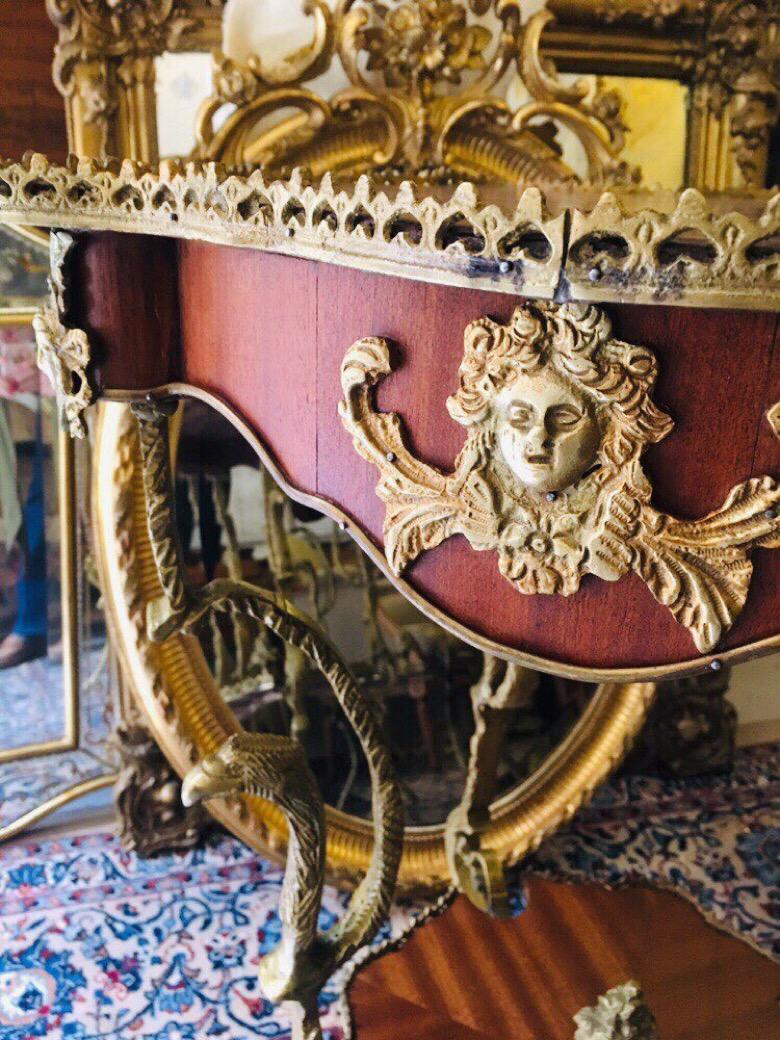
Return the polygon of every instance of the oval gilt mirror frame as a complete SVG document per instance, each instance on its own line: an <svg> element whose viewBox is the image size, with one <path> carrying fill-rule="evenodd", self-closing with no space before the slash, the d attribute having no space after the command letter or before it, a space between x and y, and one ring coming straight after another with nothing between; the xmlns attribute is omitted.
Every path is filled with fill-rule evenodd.
<svg viewBox="0 0 780 1040"><path fill-rule="evenodd" d="M152 643L146 632L146 610L161 594L150 543L137 433L128 407L117 403L101 404L94 443L95 541L103 577L109 624L125 673L162 749L181 776L242 727L218 691L196 638L177 634L160 643ZM482 847L493 852L505 868L516 863L577 810L617 765L640 728L655 691L654 683L601 683L588 706L568 736L527 781L492 804L490 824L482 836ZM208 804L213 815L256 850L281 860L286 852L287 828L280 810L260 799L242 795L240 801L213 801ZM443 824L406 830L398 885L404 891L437 891L451 886ZM327 807L327 870L332 882L352 884L366 872L373 844L371 822ZM293 499L321 510L324 504L291 488L256 437L217 399L202 392L188 391L213 406L238 427L279 485ZM342 515L331 507L328 514L339 520Z"/></svg>

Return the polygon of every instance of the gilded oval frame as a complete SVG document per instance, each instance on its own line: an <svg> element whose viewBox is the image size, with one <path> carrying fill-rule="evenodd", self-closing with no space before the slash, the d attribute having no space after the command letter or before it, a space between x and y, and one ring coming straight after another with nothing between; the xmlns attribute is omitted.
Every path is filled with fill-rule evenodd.
<svg viewBox="0 0 780 1040"><path fill-rule="evenodd" d="M219 694L196 638L177 634L157 645L147 638L145 623L146 605L161 593L149 541L137 435L129 408L120 402L103 402L99 407L94 436L94 539L112 638L131 692L164 753L181 776L241 727ZM653 682L603 682L573 729L532 776L494 803L482 846L493 850L505 866L512 866L575 813L614 769L640 729L656 690ZM288 834L281 812L268 802L242 795L241 800L213 802L208 807L217 820L258 852L283 861ZM327 807L327 868L330 881L351 886L366 871L372 848L371 823ZM442 824L406 830L399 882L400 891L440 891L450 886ZM205 400L233 422L254 448L264 465L290 496L318 508L338 520L341 514L331 505L301 494L288 486L256 437L217 399L193 388L176 386L175 392Z"/></svg>

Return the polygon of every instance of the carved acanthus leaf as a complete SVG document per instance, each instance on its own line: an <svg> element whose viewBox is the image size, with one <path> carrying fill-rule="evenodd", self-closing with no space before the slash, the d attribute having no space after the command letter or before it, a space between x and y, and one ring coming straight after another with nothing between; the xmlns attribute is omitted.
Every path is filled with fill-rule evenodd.
<svg viewBox="0 0 780 1040"><path fill-rule="evenodd" d="M84 414L93 397L87 372L91 359L91 351L88 337L83 330L65 327L64 320L66 309L66 265L68 256L74 244L73 237L63 232L53 232L50 237L51 269L49 300L34 317L33 324L36 337L38 366L48 378L55 391L60 422L75 437L82 438L86 432Z"/></svg>
<svg viewBox="0 0 780 1040"><path fill-rule="evenodd" d="M642 531L637 539L638 560L636 567L657 599L671 610L678 621L690 630L698 648L703 652L713 647L731 626L745 603L752 575L752 567L744 546L780 548L780 531L775 510L780 498L780 486L769 477L750 480L733 489L721 508L698 521L679 521L645 507L642 518Z"/></svg>
<svg viewBox="0 0 780 1040"><path fill-rule="evenodd" d="M613 339L608 317L592 305L539 303L517 308L507 326L483 318L468 325L458 391L448 402L450 415L468 429L467 439L450 475L417 460L405 447L398 415L374 411L371 388L390 371L389 344L377 339L360 340L348 351L342 365L341 418L359 453L380 471L377 494L385 503L385 553L394 572L399 573L421 554L455 534L463 534L473 549L497 551L499 570L522 594L573 594L587 573L612 582L633 570L643 578L654 595L688 631L702 654L713 649L745 604L752 572L749 554L754 547L780 548L780 485L769 477L754 478L734 488L720 509L697 521L681 521L657 511L650 504L652 490L639 461L647 445L668 435L672 420L654 405L650 396L656 377L656 363L651 351Z"/></svg>

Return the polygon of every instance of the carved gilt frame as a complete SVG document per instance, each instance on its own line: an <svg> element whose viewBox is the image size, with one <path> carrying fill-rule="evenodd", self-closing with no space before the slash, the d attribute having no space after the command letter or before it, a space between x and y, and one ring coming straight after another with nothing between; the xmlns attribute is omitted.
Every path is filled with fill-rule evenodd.
<svg viewBox="0 0 780 1040"><path fill-rule="evenodd" d="M774 0L552 0L547 4L558 20L546 30L542 48L562 71L674 79L690 88L685 165L685 185L708 191L765 186L770 166L771 135L777 125L780 90L780 62L778 45L780 6Z"/></svg>
<svg viewBox="0 0 780 1040"><path fill-rule="evenodd" d="M778 52L779 0L591 0L550 0L548 7L557 20L546 27L541 39L542 56L553 60L560 71L675 79L691 87L684 184L703 190L764 186L767 177L771 132L777 120L779 79ZM64 96L70 145L75 154L90 156L118 155L148 161L158 158L154 58L166 51L206 51L220 47L223 0L140 0L136 3L108 4L101 0L46 0L49 15L60 32L54 64L54 81Z"/></svg>

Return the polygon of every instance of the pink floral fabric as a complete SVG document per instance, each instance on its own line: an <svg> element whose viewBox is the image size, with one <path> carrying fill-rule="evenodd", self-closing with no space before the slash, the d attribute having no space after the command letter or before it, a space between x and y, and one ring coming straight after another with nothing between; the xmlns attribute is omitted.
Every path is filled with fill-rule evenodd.
<svg viewBox="0 0 780 1040"><path fill-rule="evenodd" d="M49 382L38 370L36 360L36 346L33 332L31 326L0 326L0 398L12 400L22 394L51 396L53 392Z"/></svg>

